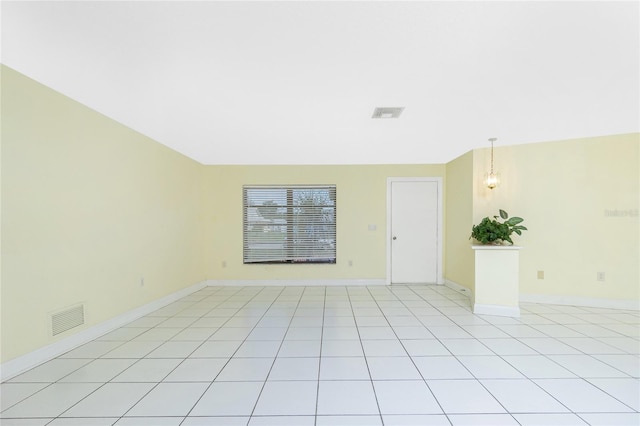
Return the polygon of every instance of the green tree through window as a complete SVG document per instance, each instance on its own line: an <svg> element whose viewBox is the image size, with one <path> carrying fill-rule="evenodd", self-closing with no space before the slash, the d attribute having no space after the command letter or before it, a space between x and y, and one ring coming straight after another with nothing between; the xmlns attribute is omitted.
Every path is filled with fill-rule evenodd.
<svg viewBox="0 0 640 426"><path fill-rule="evenodd" d="M243 191L243 203L244 263L336 263L336 192L335 185L323 185L320 186L244 186Z"/></svg>

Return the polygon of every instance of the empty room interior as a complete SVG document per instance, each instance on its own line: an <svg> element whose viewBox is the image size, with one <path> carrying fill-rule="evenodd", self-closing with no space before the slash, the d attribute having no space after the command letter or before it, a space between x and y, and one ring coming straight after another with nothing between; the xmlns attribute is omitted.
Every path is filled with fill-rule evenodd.
<svg viewBox="0 0 640 426"><path fill-rule="evenodd" d="M366 425L640 425L640 9L638 1L545 2L137 1L1 1L1 138L0 425ZM514 244L481 246L470 233L485 217L504 221L518 216L527 229L511 235ZM515 267L498 260L488 266L484 254L508 253ZM485 272L493 282L513 271L509 281L486 291ZM507 292L516 302L504 307Z"/></svg>

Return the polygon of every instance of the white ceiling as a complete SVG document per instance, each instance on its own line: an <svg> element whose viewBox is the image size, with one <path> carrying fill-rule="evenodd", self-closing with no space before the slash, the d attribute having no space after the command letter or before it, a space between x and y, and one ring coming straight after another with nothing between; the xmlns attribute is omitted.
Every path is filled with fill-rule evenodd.
<svg viewBox="0 0 640 426"><path fill-rule="evenodd" d="M497 146L639 131L639 3L635 1L456 2L452 1L258 2L232 1L2 2L2 63L204 164L365 164L444 163L474 148L489 146L488 138L497 137ZM371 119L375 107L406 107L399 119Z"/></svg>

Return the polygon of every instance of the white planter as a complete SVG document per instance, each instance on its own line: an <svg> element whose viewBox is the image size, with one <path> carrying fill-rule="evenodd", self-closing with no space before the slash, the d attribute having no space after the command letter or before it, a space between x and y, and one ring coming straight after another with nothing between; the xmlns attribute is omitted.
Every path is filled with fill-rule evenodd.
<svg viewBox="0 0 640 426"><path fill-rule="evenodd" d="M516 317L520 317L519 300L519 251L522 247L516 246L475 245L471 247L475 252L475 289L473 293L473 313L480 314Z"/></svg>

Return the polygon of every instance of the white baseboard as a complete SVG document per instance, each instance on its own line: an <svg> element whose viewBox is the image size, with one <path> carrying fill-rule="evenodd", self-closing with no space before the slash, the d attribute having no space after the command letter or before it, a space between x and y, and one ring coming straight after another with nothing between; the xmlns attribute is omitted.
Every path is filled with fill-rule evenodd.
<svg viewBox="0 0 640 426"><path fill-rule="evenodd" d="M560 305L577 306L618 309L625 310L640 310L640 301L636 300L607 299L597 298L591 298L576 296L550 295L544 294L520 294L520 302L539 303Z"/></svg>
<svg viewBox="0 0 640 426"><path fill-rule="evenodd" d="M573 306L579 306L640 311L640 301L636 300L607 299L599 298L591 298L576 296L548 295L549 294L531 294L521 293L518 300L522 303L538 303ZM457 291L467 294L471 299L473 296L472 291L468 288L450 280L446 279L445 286Z"/></svg>
<svg viewBox="0 0 640 426"><path fill-rule="evenodd" d="M512 317L520 317L520 309L517 307L513 307L497 305L477 304L477 303L473 305L473 314L484 315L503 316Z"/></svg>
<svg viewBox="0 0 640 426"><path fill-rule="evenodd" d="M451 289L464 294L472 298L472 291L468 288L462 285L447 279L445 279L444 284L447 287Z"/></svg>
<svg viewBox="0 0 640 426"><path fill-rule="evenodd" d="M1 364L0 369L0 381L5 381L17 375L78 347L150 313L199 290L207 286L206 280L168 295L108 320L90 327L75 334L31 352Z"/></svg>
<svg viewBox="0 0 640 426"><path fill-rule="evenodd" d="M373 286L387 285L386 280L384 279L338 279L316 280L292 280L287 279L283 280L208 280L207 283L210 286L281 286L285 287L298 286Z"/></svg>

